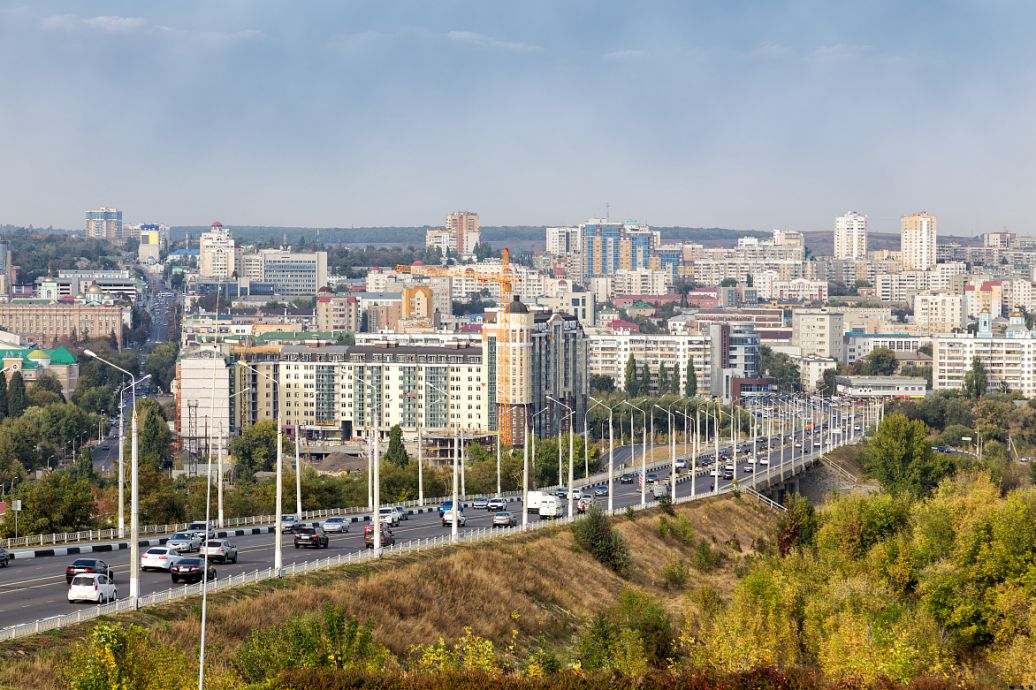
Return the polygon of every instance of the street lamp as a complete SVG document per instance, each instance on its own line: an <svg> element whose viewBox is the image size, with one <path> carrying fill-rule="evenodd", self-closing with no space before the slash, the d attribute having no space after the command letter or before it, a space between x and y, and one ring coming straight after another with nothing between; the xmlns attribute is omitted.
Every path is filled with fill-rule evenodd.
<svg viewBox="0 0 1036 690"><path fill-rule="evenodd" d="M613 420L614 412L613 408L605 403L590 396L590 400L596 405L602 405L608 408L609 412L609 445L607 465L608 481L608 511L613 511L613 469L614 465L613 460L614 447L613 438Z"/></svg>
<svg viewBox="0 0 1036 690"><path fill-rule="evenodd" d="M459 501L458 488L458 464L461 441L459 435L460 433L459 424L454 439L452 476L451 507L451 541L456 541L458 537L459 525L459 512L458 505ZM445 397L447 405L447 428L450 428L449 419L449 408L450 396L448 392L425 380L425 384Z"/></svg>
<svg viewBox="0 0 1036 690"><path fill-rule="evenodd" d="M283 498L282 475L283 453L283 419L285 403L278 381L269 375L246 363L242 360L237 360L239 365L248 369L271 382L271 385L277 386L278 394L276 439L277 443L277 452L275 476L276 485L275 494L275 523L274 527L275 539L274 566L279 578L282 574L282 543L281 526L283 515L282 502Z"/></svg>
<svg viewBox="0 0 1036 690"><path fill-rule="evenodd" d="M85 349L84 354L105 364L130 377L133 409L131 419L131 490L130 513L130 561L129 565L130 581L130 597L135 605L140 592L139 583L139 498L138 471L138 418L135 389L138 382L136 375L102 358L90 349Z"/></svg>
<svg viewBox="0 0 1036 690"><path fill-rule="evenodd" d="M125 524L124 520L125 502L125 482L124 459L125 434L124 421L124 392L133 388L138 384L151 377L151 373L147 375L125 387L120 390L119 443L118 492L118 533L120 539L125 537Z"/></svg>
<svg viewBox="0 0 1036 690"><path fill-rule="evenodd" d="M575 410L564 403L548 395L546 399L551 401L569 410L566 416L570 418L568 479L567 492L567 516L574 516L573 506L574 496L573 486L574 480L574 418ZM558 452L560 461L561 453L561 445L559 442ZM559 433L561 428L561 423L559 420Z"/></svg>
<svg viewBox="0 0 1036 690"><path fill-rule="evenodd" d="M222 528L224 521L224 482L223 459L223 445L224 431L221 419L219 432L220 440L217 446L218 450L217 475L217 497L218 509L217 526ZM244 388L228 397L228 406L229 401L242 394L250 391L250 388ZM229 440L229 434L226 439Z"/></svg>
<svg viewBox="0 0 1036 690"><path fill-rule="evenodd" d="M674 415L671 407L678 401L673 401L668 408L664 408L657 404L653 406L667 413L668 430L671 461L670 494L670 499L675 502L676 496L676 447L674 433Z"/></svg>
<svg viewBox="0 0 1036 690"><path fill-rule="evenodd" d="M640 483L641 491L640 504L642 507L646 505L646 465L647 443L647 413L641 408L623 399L622 403L645 415L645 423L643 427L644 438L641 459ZM631 411L631 461L635 452L634 416Z"/></svg>
<svg viewBox="0 0 1036 690"><path fill-rule="evenodd" d="M373 466L370 483L372 487L373 499L372 518L373 536L373 549L376 555L381 555L380 510L380 450L379 446L380 436L379 426L376 422L373 406L374 398L373 391L377 390L373 384L358 376L350 370L344 370L356 381L364 385L372 391L371 400L371 406L374 436L372 448L373 458L372 462Z"/></svg>

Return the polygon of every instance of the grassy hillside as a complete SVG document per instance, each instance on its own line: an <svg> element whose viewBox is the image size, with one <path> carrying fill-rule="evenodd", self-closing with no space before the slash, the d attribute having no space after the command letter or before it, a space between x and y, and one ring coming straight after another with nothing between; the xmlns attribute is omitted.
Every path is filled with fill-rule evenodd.
<svg viewBox="0 0 1036 690"><path fill-rule="evenodd" d="M517 648L530 651L542 646L564 646L594 613L611 604L623 588L631 586L660 600L675 620L681 619L684 603L680 590L667 583L662 570L675 559L694 559L695 546L659 534L659 516L641 514L637 520L618 519L617 528L629 543L631 567L623 578L574 545L571 530L558 528L496 541L386 559L369 566L353 566L222 593L210 598L207 640L214 675L228 672L237 649L255 629L281 624L306 611L315 612L330 602L363 619L373 617L375 638L399 658L407 658L414 646L461 638L468 627L475 634L504 645L514 634ZM748 498L717 498L676 509L725 560L713 572L695 574L695 585L706 584L727 597L745 560L773 537L776 515ZM1 645L0 686L15 688L66 688L53 669L67 667L75 643L87 636L93 624ZM196 670L200 601L191 601L143 610L118 620L142 623L159 646L171 645Z"/></svg>

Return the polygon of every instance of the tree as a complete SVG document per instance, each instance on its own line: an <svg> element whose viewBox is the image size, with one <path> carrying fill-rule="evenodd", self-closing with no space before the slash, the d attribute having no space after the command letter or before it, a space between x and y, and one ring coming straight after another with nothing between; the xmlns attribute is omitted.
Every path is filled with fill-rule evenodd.
<svg viewBox="0 0 1036 690"><path fill-rule="evenodd" d="M680 369L678 361L674 365L670 382L669 383L669 392L674 395L679 395L680 389Z"/></svg>
<svg viewBox="0 0 1036 690"><path fill-rule="evenodd" d="M625 368L625 391L628 397L635 397L640 395L641 388L638 377L636 360L631 352L627 360Z"/></svg>
<svg viewBox="0 0 1036 690"><path fill-rule="evenodd" d="M24 380L20 371L15 371L12 375L8 385L7 398L8 416L13 417L19 417L24 411L27 405L27 398Z"/></svg>
<svg viewBox="0 0 1036 690"><path fill-rule="evenodd" d="M786 504L786 510L781 516L778 523L778 543L781 556L786 556L795 546L812 546L818 523L815 508L807 499L799 494L792 494Z"/></svg>
<svg viewBox="0 0 1036 690"><path fill-rule="evenodd" d="M268 471L274 468L276 457L277 431L276 421L271 420L263 420L244 429L240 435L232 440L230 449L237 462L237 477L251 481L257 471ZM294 447L286 436L283 442L283 451L286 456L293 453Z"/></svg>
<svg viewBox="0 0 1036 690"><path fill-rule="evenodd" d="M722 280L719 285L721 287L736 287L738 284L737 278L729 277Z"/></svg>
<svg viewBox="0 0 1036 690"><path fill-rule="evenodd" d="M774 352L769 346L761 346L760 351L760 364L763 370L770 376L777 379L780 387L785 390L798 390L801 386L801 376L799 368L787 354Z"/></svg>
<svg viewBox="0 0 1036 690"><path fill-rule="evenodd" d="M615 386L614 379L610 376L605 375L591 374L589 377L589 387L592 393L605 396L609 395L615 391Z"/></svg>
<svg viewBox="0 0 1036 690"><path fill-rule="evenodd" d="M664 395L668 393L668 388L670 380L667 368L664 363L660 363L657 378L656 390L658 395Z"/></svg>
<svg viewBox="0 0 1036 690"><path fill-rule="evenodd" d="M389 437L389 443L385 458L390 461L401 467L405 467L409 461L408 454L402 440L402 428L397 424L390 428Z"/></svg>
<svg viewBox="0 0 1036 690"><path fill-rule="evenodd" d="M972 400L978 400L984 396L988 388L988 375L983 362L977 357L973 357L970 369L965 376L963 385L965 396Z"/></svg>
<svg viewBox="0 0 1036 690"><path fill-rule="evenodd" d="M830 369L825 369L822 375L822 381L819 390L822 394L833 395L837 393L837 386L836 377L838 373L836 368L828 368Z"/></svg>
<svg viewBox="0 0 1036 690"><path fill-rule="evenodd" d="M161 469L169 460L171 456L171 435L159 405L154 399L147 398L137 401L138 424L140 429L139 434L138 447L140 462L149 466L156 470Z"/></svg>
<svg viewBox="0 0 1036 690"><path fill-rule="evenodd" d="M0 421L7 416L7 379L6 375L0 375Z"/></svg>
<svg viewBox="0 0 1036 690"><path fill-rule="evenodd" d="M94 498L90 483L84 479L76 478L72 472L58 471L21 485L16 495L23 501L23 508L19 516L19 531L24 534L46 534L78 531L92 526L91 517L94 511ZM5 533L14 534L14 511L8 511L4 517L3 528Z"/></svg>
<svg viewBox="0 0 1036 690"><path fill-rule="evenodd" d="M946 456L933 454L928 438L928 427L920 420L912 420L900 413L894 413L884 417L868 447L865 468L889 491L905 491L918 496L927 495L941 479L954 469Z"/></svg>
<svg viewBox="0 0 1036 690"><path fill-rule="evenodd" d="M61 402L65 401L61 384L55 375L48 371L40 371L37 376L33 389L37 391L46 391L56 394Z"/></svg>
<svg viewBox="0 0 1036 690"><path fill-rule="evenodd" d="M695 397L697 393L698 384L693 358L689 358L687 364L686 370L685 391L686 397L691 398Z"/></svg>
<svg viewBox="0 0 1036 690"><path fill-rule="evenodd" d="M856 374L867 376L886 376L894 374L898 368L898 362L893 351L886 348L876 348L856 364Z"/></svg>
<svg viewBox="0 0 1036 690"><path fill-rule="evenodd" d="M175 375L176 361L178 352L175 343L163 343L155 347L148 355L145 361L144 368L145 373L150 374L153 380L161 390L168 391L171 382Z"/></svg>

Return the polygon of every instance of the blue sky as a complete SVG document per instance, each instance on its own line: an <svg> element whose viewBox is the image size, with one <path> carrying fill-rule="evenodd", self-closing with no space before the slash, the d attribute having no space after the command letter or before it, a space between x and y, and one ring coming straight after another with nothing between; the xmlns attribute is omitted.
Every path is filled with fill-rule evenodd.
<svg viewBox="0 0 1036 690"><path fill-rule="evenodd" d="M1034 233L1030 200L1036 176L1034 3L997 1L741 2L614 2L605 0L496 2L290 1L52 2L0 3L0 143L0 222L79 227L86 208L112 204L124 209L126 221L339 226L435 224L453 209L477 209L486 225L574 223L612 208L612 216L652 223L745 228L830 229L833 216L853 208L870 215L872 231L897 231L899 215L921 209L939 215L941 234L1008 229Z"/></svg>

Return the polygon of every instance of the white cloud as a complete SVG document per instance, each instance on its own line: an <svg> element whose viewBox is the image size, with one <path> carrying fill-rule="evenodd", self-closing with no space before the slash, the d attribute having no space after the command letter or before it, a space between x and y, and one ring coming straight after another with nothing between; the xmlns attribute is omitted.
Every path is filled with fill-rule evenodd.
<svg viewBox="0 0 1036 690"><path fill-rule="evenodd" d="M145 27L148 23L146 19L139 17L107 16L98 16L81 20L83 24L90 28L98 29L110 32L124 32L133 31Z"/></svg>
<svg viewBox="0 0 1036 690"><path fill-rule="evenodd" d="M631 62L641 60L648 56L648 52L643 50L635 49L629 49L610 52L602 55L602 60L612 62Z"/></svg>
<svg viewBox="0 0 1036 690"><path fill-rule="evenodd" d="M81 24L80 20L77 16L70 14L54 15L43 18L41 24L44 29L53 30L70 30L75 28Z"/></svg>
<svg viewBox="0 0 1036 690"><path fill-rule="evenodd" d="M446 35L449 40L470 45L481 48L519 53L541 52L543 48L539 46L525 43L504 41L490 36L468 31L449 31Z"/></svg>

